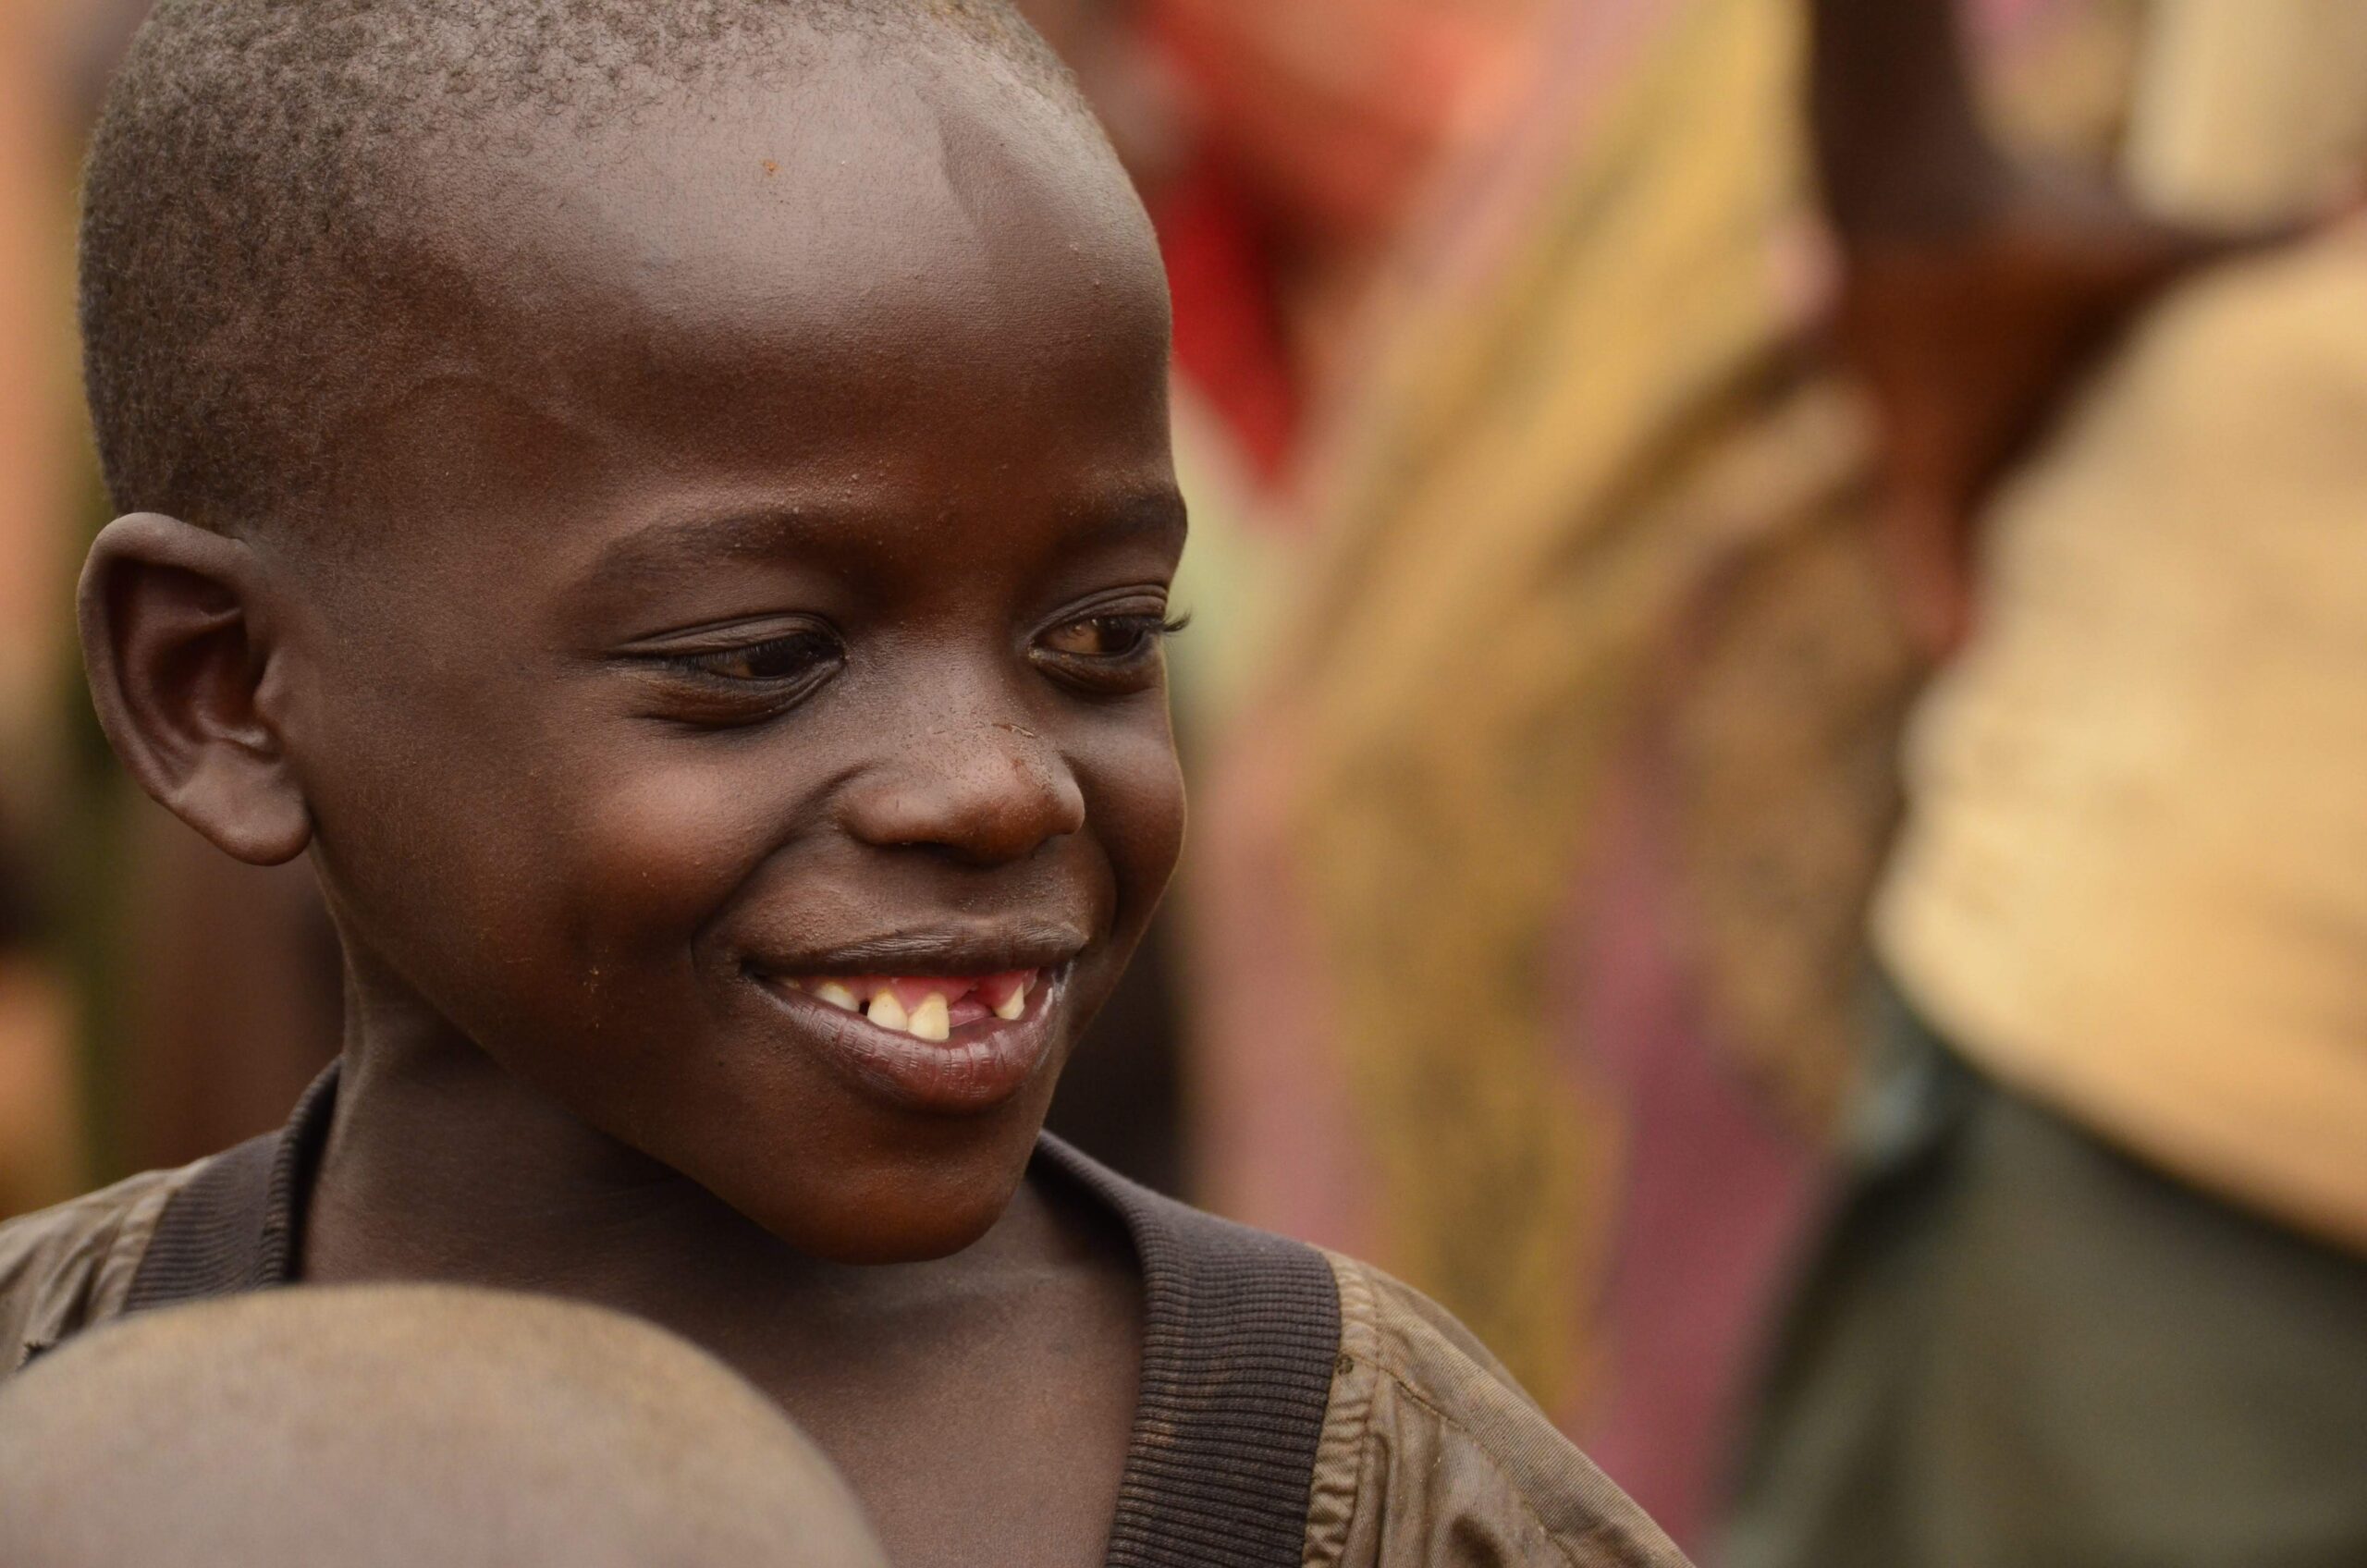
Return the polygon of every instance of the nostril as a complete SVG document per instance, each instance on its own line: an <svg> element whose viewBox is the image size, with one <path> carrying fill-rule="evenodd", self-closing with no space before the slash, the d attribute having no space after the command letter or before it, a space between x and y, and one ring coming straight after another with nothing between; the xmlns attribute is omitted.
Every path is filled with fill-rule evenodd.
<svg viewBox="0 0 2367 1568"><path fill-rule="evenodd" d="M995 847L974 842L921 839L887 847L967 867L984 867L1015 864L1045 851L1067 835L1056 835L1030 840L1020 848Z"/></svg>
<svg viewBox="0 0 2367 1568"><path fill-rule="evenodd" d="M926 756L907 753L893 763L850 781L843 802L843 825L852 836L878 848L921 850L968 864L1002 864L1027 858L1046 844L1081 830L1085 820L1085 796L1063 759L1040 748L1012 745L1017 726L984 725L963 731L935 733ZM987 744L974 743L981 734L992 737ZM974 744L961 744L961 735L973 737Z"/></svg>

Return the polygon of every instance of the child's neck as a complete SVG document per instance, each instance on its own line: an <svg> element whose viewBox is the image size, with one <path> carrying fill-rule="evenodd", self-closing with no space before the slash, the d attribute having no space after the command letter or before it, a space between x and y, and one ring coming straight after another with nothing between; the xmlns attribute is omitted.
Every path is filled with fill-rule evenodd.
<svg viewBox="0 0 2367 1568"><path fill-rule="evenodd" d="M377 1037L351 1046L306 1218L301 1270L313 1281L433 1280L561 1295L619 1309L670 1329L714 1353L790 1409L842 1468L898 1562L915 1568L1018 1560L1082 1568L1100 1563L1134 1417L1142 1320L1139 1278L1122 1228L1062 1190L1027 1183L985 1239L951 1258L890 1266L833 1265L788 1247L693 1182L599 1134L461 1042Z"/></svg>
<svg viewBox="0 0 2367 1568"><path fill-rule="evenodd" d="M846 1266L814 1257L779 1241L693 1182L589 1127L555 1101L497 1067L464 1040L373 1039L348 1048L332 1129L309 1202L301 1266L307 1280L432 1279L569 1295L673 1324L704 1339L728 1338L738 1310L776 1331L786 1311L813 1329L843 1314L852 1327L1003 1265L1036 1266L1054 1243L1039 1199L1027 1188L982 1241L948 1259L896 1266Z"/></svg>

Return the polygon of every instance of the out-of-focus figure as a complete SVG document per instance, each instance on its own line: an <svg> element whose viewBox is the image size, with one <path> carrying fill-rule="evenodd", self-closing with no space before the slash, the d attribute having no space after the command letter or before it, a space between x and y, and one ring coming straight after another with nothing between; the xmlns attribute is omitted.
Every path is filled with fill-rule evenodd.
<svg viewBox="0 0 2367 1568"><path fill-rule="evenodd" d="M1875 946L1896 996L1881 1060L1855 1118L1854 1182L1800 1296L1754 1451L1731 1560L1735 1568L2096 1568L2367 1562L2367 228L2355 219L2231 256L2209 238L2306 221L2367 172L2367 7L2342 0L2157 0L2149 7L2121 171L2127 195L2052 190L2002 162L1956 116L1945 0L1824 0L1820 102L1852 123L1823 160L1836 214L1858 258L1859 353L1891 417L1888 446L1926 627L1962 650L1915 720L1907 830L1878 901ZM2047 393L2098 330L2125 334L2076 398L2054 411ZM1993 491L1987 483L2040 419L2043 436Z"/></svg>
<svg viewBox="0 0 2367 1568"><path fill-rule="evenodd" d="M1864 525L1865 432L1811 341L1819 275L1798 129L1797 14L1787 0L1562 6L1539 48L1527 112L1440 193L1427 243L1391 278L1392 345L1342 411L1318 520L1321 564L1290 611L1268 706L1229 751L1227 775L1199 800L1196 903L1202 1169L1214 1202L1254 1221L1369 1252L1469 1319L1534 1394L1684 1542L1701 1524L1726 1404L1775 1265L1802 1219L1818 1144L1855 1035L1850 1006L1863 905L1891 808L1889 746L1912 668Z"/></svg>
<svg viewBox="0 0 2367 1568"><path fill-rule="evenodd" d="M1469 1317L1539 1400L1684 1542L1701 1538L1777 1273L1809 1218L1833 1120L1862 1037L1863 916L1892 821L1896 726L1919 671L1873 523L1870 433L1821 335L1830 282L1809 180L1799 0L1562 4L1534 50L1528 105L1444 178L1409 256L1379 284L1388 348L1343 403L1317 484L1318 566L1287 607L1267 707L1227 748L1222 778L1199 796L1192 915L1200 1165L1212 1200L1256 1221L1368 1251ZM1983 13L2003 111L2018 135L2082 148L2104 135L2120 78L2117 31L2081 8L2017 3Z"/></svg>
<svg viewBox="0 0 2367 1568"><path fill-rule="evenodd" d="M1153 196L1177 294L1178 363L1184 381L1226 415L1256 472L1285 479L1309 425L1319 423L1360 353L1373 282L1403 237L1413 204L1442 168L1500 131L1509 99L1530 77L1535 42L1558 0L1302 0L1287 6L1240 0L1144 0L1149 33L1189 92L1193 154ZM1249 349L1251 319L1263 315L1280 362L1261 368ZM1226 251L1257 259L1251 269L1216 265Z"/></svg>

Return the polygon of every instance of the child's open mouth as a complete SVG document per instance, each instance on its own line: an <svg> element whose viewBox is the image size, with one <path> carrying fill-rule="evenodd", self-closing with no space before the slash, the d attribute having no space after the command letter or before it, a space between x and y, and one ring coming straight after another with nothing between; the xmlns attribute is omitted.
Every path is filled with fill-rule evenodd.
<svg viewBox="0 0 2367 1568"><path fill-rule="evenodd" d="M1045 971L1034 968L972 975L937 976L870 975L779 976L775 983L807 995L843 1011L858 1013L877 1027L933 1042L947 1042L955 1031L991 1019L1013 1023L1024 1016L1029 996L1042 984Z"/></svg>
<svg viewBox="0 0 2367 1568"><path fill-rule="evenodd" d="M783 1039L799 1041L860 1087L909 1109L937 1114L969 1114L991 1110L1033 1084L1056 1056L1066 981L1084 944L1063 932L1040 939L928 941L912 937L839 953L817 952L769 962L746 960L742 971L796 1028ZM901 974L865 970L889 962L913 966Z"/></svg>

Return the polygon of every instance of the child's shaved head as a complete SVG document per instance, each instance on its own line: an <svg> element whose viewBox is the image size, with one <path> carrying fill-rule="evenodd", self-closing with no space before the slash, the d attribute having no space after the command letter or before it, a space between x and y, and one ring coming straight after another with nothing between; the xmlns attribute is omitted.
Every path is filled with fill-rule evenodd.
<svg viewBox="0 0 2367 1568"><path fill-rule="evenodd" d="M399 1226L426 1202L411 1168L460 1172L518 1148L515 1113L563 1141L521 1169L576 1194L602 1187L621 1150L655 1162L674 1197L722 1204L794 1250L843 1264L941 1257L985 1236L1021 1183L1061 1066L1136 940L1176 857L1183 812L1159 655L1185 521L1169 449L1167 294L1155 234L1116 156L1029 33L984 0L165 0L116 92L91 169L83 281L92 398L121 517L93 543L80 605L100 719L143 786L229 853L264 864L311 850L347 960L350 1062L321 1182L329 1210L354 1172L400 1170ZM382 1109L416 1090L439 1101L421 1121ZM400 1125L392 1166L352 1151Z"/></svg>
<svg viewBox="0 0 2367 1568"><path fill-rule="evenodd" d="M130 1319L64 1347L0 1389L0 1560L13 1568L291 1568L316 1563L343 1568L878 1568L885 1562L835 1471L768 1401L704 1353L633 1319L558 1301L440 1287L282 1291Z"/></svg>
<svg viewBox="0 0 2367 1568"><path fill-rule="evenodd" d="M441 245L447 180L533 129L585 136L627 126L656 104L690 101L724 80L775 81L793 99L799 67L820 45L855 41L907 59L956 56L1024 85L1086 127L1092 121L1055 56L997 0L161 0L112 88L86 169L80 286L88 391L105 476L120 510L163 510L222 532L239 533L292 509L330 472L337 429L391 369L426 361L464 372L476 337L498 329L469 307L481 283Z"/></svg>

